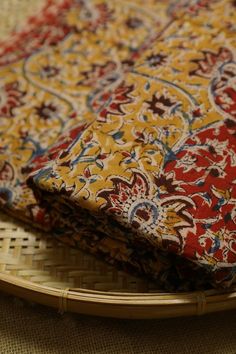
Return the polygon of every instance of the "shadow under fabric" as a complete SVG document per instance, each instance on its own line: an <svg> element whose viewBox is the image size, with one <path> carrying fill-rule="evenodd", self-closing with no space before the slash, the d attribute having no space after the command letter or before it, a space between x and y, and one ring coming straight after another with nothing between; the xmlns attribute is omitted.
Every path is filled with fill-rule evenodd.
<svg viewBox="0 0 236 354"><path fill-rule="evenodd" d="M228 286L234 281L236 258L236 168L235 159L236 145L235 36L235 4L229 1L200 1L161 2L148 1L144 9L140 1L114 3L97 1L87 2L65 1L48 3L41 15L41 41L37 35L37 28L29 30L29 40L24 53L7 51L0 57L3 97L0 107L1 139L0 199L3 208L18 217L50 232L64 242L84 249L122 267L153 278L167 290L189 290L217 286Z"/></svg>

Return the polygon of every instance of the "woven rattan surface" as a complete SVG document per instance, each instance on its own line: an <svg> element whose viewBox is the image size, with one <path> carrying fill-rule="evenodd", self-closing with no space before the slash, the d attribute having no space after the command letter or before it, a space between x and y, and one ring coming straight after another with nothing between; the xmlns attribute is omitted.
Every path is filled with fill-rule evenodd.
<svg viewBox="0 0 236 354"><path fill-rule="evenodd" d="M201 315L207 312L236 308L236 294L235 289L224 291L209 291L200 293L166 294L158 290L155 286L144 279L135 277L127 273L122 272L88 254L60 243L55 240L49 235L40 232L0 212L0 289L21 297L48 305L56 307L63 312L68 311L115 317L133 318L152 318L185 316L194 314Z"/></svg>
<svg viewBox="0 0 236 354"><path fill-rule="evenodd" d="M154 290L153 285L142 279L140 279L119 271L103 262L98 260L93 256L76 249L71 248L60 243L54 240L49 235L43 234L21 223L17 223L11 218L1 213L0 216L0 271L29 281L47 286L59 288L81 288L95 290L141 292L147 292L149 289Z"/></svg>

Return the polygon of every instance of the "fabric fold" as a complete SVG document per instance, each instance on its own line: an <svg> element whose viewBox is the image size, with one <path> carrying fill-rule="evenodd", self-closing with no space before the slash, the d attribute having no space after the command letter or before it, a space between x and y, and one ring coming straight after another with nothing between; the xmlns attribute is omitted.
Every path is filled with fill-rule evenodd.
<svg viewBox="0 0 236 354"><path fill-rule="evenodd" d="M44 16L51 17L47 44L42 41L30 43L23 54L19 50L9 55L6 49L2 71L8 81L3 88L9 99L0 109L2 151L1 155L0 198L2 207L16 216L50 232L64 242L91 252L114 264L150 277L168 290L190 290L215 286L228 286L235 280L236 262L236 223L235 154L236 150L235 131L235 80L236 76L235 55L235 6L233 1L148 1L145 7L139 2L79 2L70 0L58 2L57 16L52 20L56 2L51 2L44 8ZM14 118L13 124L8 121Z"/></svg>
<svg viewBox="0 0 236 354"><path fill-rule="evenodd" d="M126 73L121 84L111 92L97 97L97 105L101 105L95 121L88 127L78 140L62 152L55 161L50 161L30 178L32 184L43 191L42 196L48 201L56 203L58 211L65 205L75 211L74 220L80 225L79 214L86 209L86 217L82 217L81 223L91 223L93 228L124 242L128 240L134 249L137 241L143 243L143 248L162 250L183 257L205 268L216 284L229 284L235 278L236 252L235 223L235 144L235 81L236 69L234 61L235 50L235 33L232 25L236 20L232 2L215 1L210 4L208 2L200 9L195 7L169 22L161 36L135 60L133 67ZM224 21L220 20L224 12Z"/></svg>

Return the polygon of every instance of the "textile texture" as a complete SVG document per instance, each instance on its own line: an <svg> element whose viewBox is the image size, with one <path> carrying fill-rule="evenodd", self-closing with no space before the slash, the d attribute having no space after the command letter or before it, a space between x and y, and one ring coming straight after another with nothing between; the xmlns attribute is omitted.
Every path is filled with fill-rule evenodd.
<svg viewBox="0 0 236 354"><path fill-rule="evenodd" d="M200 317L162 320L119 320L68 314L61 316L54 310L45 307L26 304L18 300L11 299L1 296L0 301L0 354L7 354L81 354L89 353L120 354L137 354L141 353L150 354L171 354L175 353L186 354L235 354L236 344L236 331L235 320L236 312L233 311Z"/></svg>
<svg viewBox="0 0 236 354"><path fill-rule="evenodd" d="M235 160L236 144L235 33L236 13L235 2L226 0L162 1L149 0L143 6L142 1L86 1L64 0L60 1L47 1L39 15L30 18L24 30L13 33L9 40L3 41L0 50L0 145L0 204L4 210L51 233L62 241L96 254L115 264L154 278L168 290L187 290L211 286L228 286L235 280L236 266L236 215Z"/></svg>

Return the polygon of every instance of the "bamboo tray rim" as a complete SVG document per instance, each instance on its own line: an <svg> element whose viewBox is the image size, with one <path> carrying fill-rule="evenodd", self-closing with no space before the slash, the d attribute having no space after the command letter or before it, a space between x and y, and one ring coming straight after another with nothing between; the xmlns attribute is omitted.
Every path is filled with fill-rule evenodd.
<svg viewBox="0 0 236 354"><path fill-rule="evenodd" d="M198 315L225 310L236 309L236 287L226 290L211 290L180 293L137 293L109 292L90 290L80 288L66 289L53 288L28 281L16 276L0 273L0 289L15 296L18 296L27 300L57 308L60 313L68 312L75 312L83 314L121 318L147 319Z"/></svg>
<svg viewBox="0 0 236 354"><path fill-rule="evenodd" d="M236 284L228 289L214 289L202 291L170 293L163 292L156 288L143 286L139 287L139 280L127 274L120 275L117 269L102 262L84 252L77 250L58 243L50 237L3 214L0 219L0 265L0 291L22 298L34 303L38 303L58 309L60 313L69 312L107 317L138 319L148 319L197 315L226 310L236 309ZM83 274L82 278L91 280L77 281L78 272ZM72 267L72 273L67 269ZM124 286L121 279L125 280ZM129 284L135 284L135 288ZM116 276L113 278L113 271ZM71 277L73 281L69 281ZM90 283L92 280L92 288Z"/></svg>

